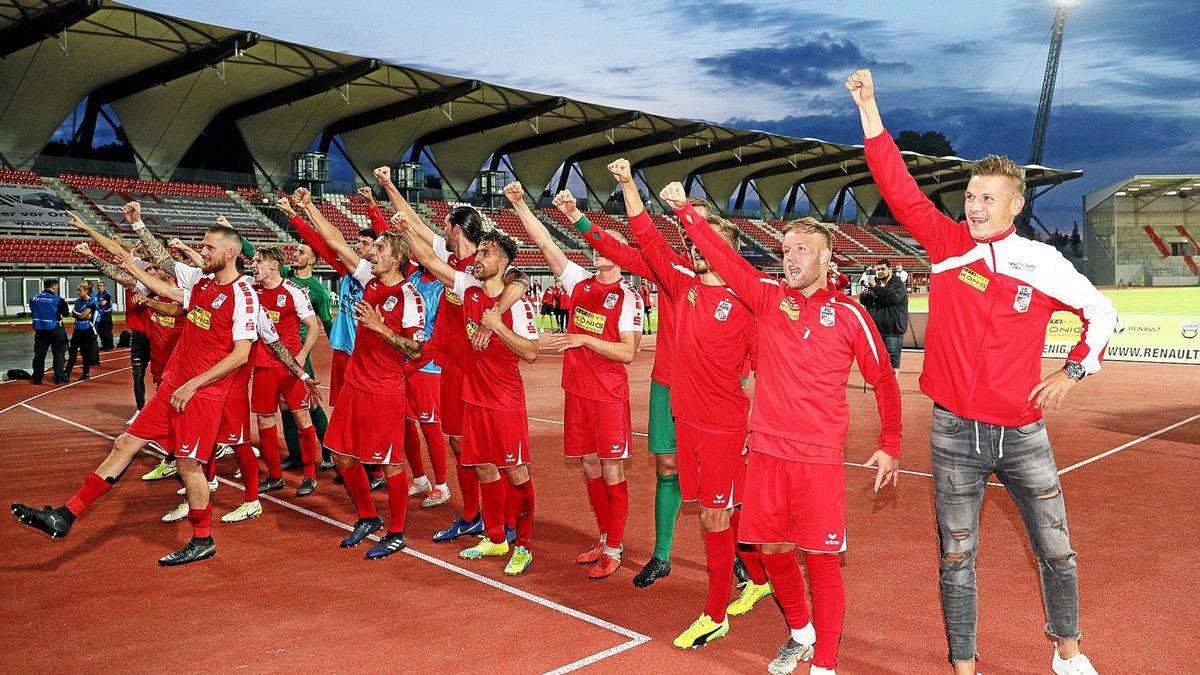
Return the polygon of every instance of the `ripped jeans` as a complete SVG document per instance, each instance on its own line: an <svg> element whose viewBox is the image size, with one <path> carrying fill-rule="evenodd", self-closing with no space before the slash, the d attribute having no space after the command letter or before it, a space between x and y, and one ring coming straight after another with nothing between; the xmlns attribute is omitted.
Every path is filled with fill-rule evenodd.
<svg viewBox="0 0 1200 675"><path fill-rule="evenodd" d="M1048 620L1047 631L1053 637L1078 638L1078 579L1074 552L1070 544L1064 503L1056 466L1043 421L1019 427L1005 427L968 420L935 405L933 413L931 443L936 511L941 549L940 590L951 661L964 661L976 658L978 600L975 568L979 542L979 514L989 475L994 472L1020 512L1039 566L1044 606Z"/></svg>

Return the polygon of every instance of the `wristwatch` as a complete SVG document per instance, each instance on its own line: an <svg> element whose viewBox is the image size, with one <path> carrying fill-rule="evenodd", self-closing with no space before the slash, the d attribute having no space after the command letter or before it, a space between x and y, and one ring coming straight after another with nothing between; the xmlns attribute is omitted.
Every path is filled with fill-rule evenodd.
<svg viewBox="0 0 1200 675"><path fill-rule="evenodd" d="M1083 365L1077 362L1068 360L1063 369L1070 378L1077 381L1082 380L1086 375L1086 371Z"/></svg>

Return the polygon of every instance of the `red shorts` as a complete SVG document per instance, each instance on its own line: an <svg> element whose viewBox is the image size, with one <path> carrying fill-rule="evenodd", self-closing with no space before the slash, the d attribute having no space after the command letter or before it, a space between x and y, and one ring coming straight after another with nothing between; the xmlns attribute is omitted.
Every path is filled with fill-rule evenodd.
<svg viewBox="0 0 1200 675"><path fill-rule="evenodd" d="M464 374L460 369L443 366L440 384L440 410L443 433L449 436L464 436L464 403L462 399Z"/></svg>
<svg viewBox="0 0 1200 675"><path fill-rule="evenodd" d="M309 410L308 390L302 381L285 368L255 366L253 370L253 378L251 388L251 408L255 415L273 415L279 407L279 401L282 399L287 410L292 411Z"/></svg>
<svg viewBox="0 0 1200 675"><path fill-rule="evenodd" d="M338 349L333 349L331 359L329 394L329 405L332 407L336 406L336 401L344 382L345 372L349 362L351 355Z"/></svg>
<svg viewBox="0 0 1200 675"><path fill-rule="evenodd" d="M250 442L250 424L251 406L249 397L231 397L225 401L221 420L216 437L216 443L234 446Z"/></svg>
<svg viewBox="0 0 1200 675"><path fill-rule="evenodd" d="M400 465L405 461L404 448L404 425L394 423L397 414L404 409L404 393L382 393L368 392L347 383L342 386L339 396L339 404L334 410L324 437L324 445L333 452L355 458L364 463Z"/></svg>
<svg viewBox="0 0 1200 675"><path fill-rule="evenodd" d="M564 455L570 459L594 454L604 460L621 460L629 458L632 438L629 401L613 402L595 400L566 391L564 415Z"/></svg>
<svg viewBox="0 0 1200 675"><path fill-rule="evenodd" d="M152 377L152 381L156 388L161 385L162 379L167 365L165 359L155 359L151 358L149 369Z"/></svg>
<svg viewBox="0 0 1200 675"><path fill-rule="evenodd" d="M440 422L438 414L440 399L440 390L441 374L419 371L409 377L406 383L406 417L424 424L428 424Z"/></svg>
<svg viewBox="0 0 1200 675"><path fill-rule="evenodd" d="M791 461L753 451L749 455L743 498L739 541L750 544L790 543L805 551L821 553L836 553L846 550L845 523L846 502L844 479L844 465L820 464Z"/></svg>
<svg viewBox="0 0 1200 675"><path fill-rule="evenodd" d="M720 510L728 509L743 503L747 456L743 455L746 436L745 432L719 432L702 430L676 419L677 461L679 485L683 501L698 501L702 508Z"/></svg>
<svg viewBox="0 0 1200 675"><path fill-rule="evenodd" d="M528 419L525 412L502 411L465 403L464 407L461 452L461 463L465 466L493 464L499 468L509 468L529 463L531 459L529 444Z"/></svg>
<svg viewBox="0 0 1200 675"><path fill-rule="evenodd" d="M187 403L183 413L178 412L171 406L170 399L176 388L164 382L158 389L126 431L131 436L157 444L171 455L190 458L206 464L211 458L225 401L193 396Z"/></svg>

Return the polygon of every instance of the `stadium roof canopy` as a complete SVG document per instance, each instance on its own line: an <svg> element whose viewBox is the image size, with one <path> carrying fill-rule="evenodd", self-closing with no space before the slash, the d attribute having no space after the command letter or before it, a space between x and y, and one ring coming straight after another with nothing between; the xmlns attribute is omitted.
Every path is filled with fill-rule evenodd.
<svg viewBox="0 0 1200 675"><path fill-rule="evenodd" d="M1088 211L1107 199L1113 196L1139 200L1144 203L1154 201L1162 197L1176 197L1190 200L1192 204L1186 205L1180 210L1189 210L1200 198L1200 175L1194 174L1185 175L1137 175L1085 195L1084 210Z"/></svg>
<svg viewBox="0 0 1200 675"><path fill-rule="evenodd" d="M861 147L764 133L616 108L420 70L375 59L314 48L250 32L191 21L100 0L4 0L0 14L0 163L29 169L57 128L86 98L90 112L108 104L116 114L137 157L142 177L169 179L203 131L222 125L235 127L244 140L261 179L276 185L288 181L293 153L340 139L353 167L364 177L374 167L424 155L433 161L449 191L464 194L486 162L497 169L504 157L515 175L530 188L546 187L562 165L574 166L590 187L610 185L606 164L619 156L629 158L651 186L677 179L699 180L714 203L725 204L733 194L744 195L750 181L771 211L802 189L816 211L824 211L847 186L864 211L871 213L880 202L864 162ZM971 164L968 160L906 154L911 173L951 213L961 212L961 191ZM1030 186L1050 186L1081 176L1082 172L1027 166Z"/></svg>

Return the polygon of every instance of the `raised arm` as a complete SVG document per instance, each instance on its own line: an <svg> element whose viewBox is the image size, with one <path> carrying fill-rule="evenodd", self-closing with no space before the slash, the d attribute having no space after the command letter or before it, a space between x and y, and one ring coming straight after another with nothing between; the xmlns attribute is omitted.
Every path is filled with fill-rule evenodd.
<svg viewBox="0 0 1200 675"><path fill-rule="evenodd" d="M655 226L645 209L632 174L630 163L624 158L612 162L608 168L621 188L632 233L641 247L642 255L659 280L665 281L671 277L677 276L681 268L687 270L691 269L690 262L673 249L662 234Z"/></svg>
<svg viewBox="0 0 1200 675"><path fill-rule="evenodd" d="M115 240L99 232L90 226L79 216L73 212L69 212L69 217L68 224L86 234L107 252L111 254L115 254L119 251L123 250L122 246Z"/></svg>
<svg viewBox="0 0 1200 675"><path fill-rule="evenodd" d="M186 316L187 311L180 303L159 301L140 293L136 293L132 297L133 304L143 305L149 308L156 313L165 316L179 317Z"/></svg>
<svg viewBox="0 0 1200 675"><path fill-rule="evenodd" d="M276 206L289 217L289 223L295 230L303 242L312 248L315 254L327 263L331 265L339 276L350 273L350 270L345 267L321 235L300 216L292 206L289 197L282 197L276 202Z"/></svg>
<svg viewBox="0 0 1200 675"><path fill-rule="evenodd" d="M184 294L182 289L173 286L140 268L134 261L132 254L126 250L116 255L118 265L141 283L146 289L155 294L183 304Z"/></svg>
<svg viewBox="0 0 1200 675"><path fill-rule="evenodd" d="M93 253L87 243L80 243L74 249L77 253L85 257L86 260L100 271L104 275L126 288L131 289L135 289L138 281L116 265L99 257Z"/></svg>
<svg viewBox="0 0 1200 675"><path fill-rule="evenodd" d="M525 194L522 185L518 182L512 182L504 187L503 191L506 198L513 207L532 243L536 246L545 258L552 273L556 276L560 275L567 264L567 258L561 249L554 241L546 227L534 214L524 199Z"/></svg>
<svg viewBox="0 0 1200 675"><path fill-rule="evenodd" d="M301 212L308 216L316 230L320 234L328 248L345 267L350 270L356 269L361 259L354 249L347 245L343 234L327 220L311 200L311 195L306 188L297 189L293 198Z"/></svg>
<svg viewBox="0 0 1200 675"><path fill-rule="evenodd" d="M770 299L776 296L771 292L778 287L777 282L759 272L710 227L706 219L700 216L687 201L687 196L682 184L673 181L663 188L659 196L672 207L688 235L727 285L735 291L752 313L758 315L770 309Z"/></svg>
<svg viewBox="0 0 1200 675"><path fill-rule="evenodd" d="M148 259L157 267L165 272L170 276L176 277L176 261L172 258L167 250L160 242L145 226L141 219L141 208L139 203L135 201L130 201L122 209L125 221L133 230L141 242L146 252Z"/></svg>
<svg viewBox="0 0 1200 675"><path fill-rule="evenodd" d="M431 244L432 239L428 240L417 234L413 229L407 215L402 211L397 211L392 217L389 223L393 230L400 232L409 244L411 257L416 260L429 272L449 287L453 287L455 280L455 269L438 257Z"/></svg>
<svg viewBox="0 0 1200 675"><path fill-rule="evenodd" d="M568 188L554 197L553 204L568 220L588 245L626 271L641 277L657 280L644 258L638 251L627 244L615 239L601 228L594 225L577 207L577 201Z"/></svg>
<svg viewBox="0 0 1200 675"><path fill-rule="evenodd" d="M367 204L368 208L367 213L372 230L378 234L388 230L388 221L379 206L370 187L365 186L358 189L357 193L362 200Z"/></svg>
<svg viewBox="0 0 1200 675"><path fill-rule="evenodd" d="M203 267L203 260L199 253L176 237L168 242L168 248L173 248L185 254L193 266L198 267ZM243 239L243 255L248 244L252 253L247 257L253 257L253 247L250 243Z"/></svg>
<svg viewBox="0 0 1200 675"><path fill-rule="evenodd" d="M385 166L375 169L373 173L387 194L395 212L405 214L409 224L415 235L426 242L432 244L436 233L426 225L421 217L403 197L392 181L390 175L390 167Z"/></svg>

